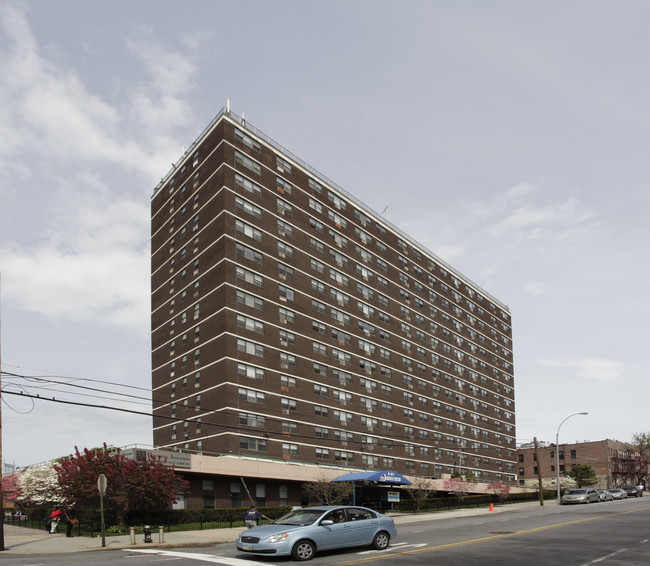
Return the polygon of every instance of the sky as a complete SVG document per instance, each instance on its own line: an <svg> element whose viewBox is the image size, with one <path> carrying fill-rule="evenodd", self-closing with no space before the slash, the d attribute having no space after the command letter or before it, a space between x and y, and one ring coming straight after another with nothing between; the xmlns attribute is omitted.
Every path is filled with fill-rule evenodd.
<svg viewBox="0 0 650 566"><path fill-rule="evenodd" d="M226 103L235 112L394 224L506 305L513 320L517 442L552 441L570 442L610 438L629 442L634 434L647 431L650 295L650 66L649 3L642 1L517 1L253 0L227 1L113 0L0 0L0 297L2 385L2 455L6 463L22 467L73 453L76 447L151 445L150 392L150 199L155 185ZM126 409L84 407L81 403Z"/></svg>

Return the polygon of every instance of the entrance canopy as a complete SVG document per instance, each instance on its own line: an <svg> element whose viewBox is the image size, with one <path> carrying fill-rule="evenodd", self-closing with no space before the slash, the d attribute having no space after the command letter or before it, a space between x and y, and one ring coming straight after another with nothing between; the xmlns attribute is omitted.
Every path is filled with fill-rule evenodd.
<svg viewBox="0 0 650 566"><path fill-rule="evenodd" d="M371 472L349 473L341 476L330 481L339 482L348 482L365 481L396 485L411 485L412 483L403 476L397 472L391 471L379 471L375 472Z"/></svg>

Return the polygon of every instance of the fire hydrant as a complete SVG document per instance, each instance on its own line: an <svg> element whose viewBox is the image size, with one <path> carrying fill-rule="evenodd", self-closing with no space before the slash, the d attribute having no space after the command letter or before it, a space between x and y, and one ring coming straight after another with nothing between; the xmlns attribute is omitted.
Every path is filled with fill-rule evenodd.
<svg viewBox="0 0 650 566"><path fill-rule="evenodd" d="M151 543L153 542L152 537L152 533L151 528L148 524L143 527L144 537L144 542L147 543Z"/></svg>

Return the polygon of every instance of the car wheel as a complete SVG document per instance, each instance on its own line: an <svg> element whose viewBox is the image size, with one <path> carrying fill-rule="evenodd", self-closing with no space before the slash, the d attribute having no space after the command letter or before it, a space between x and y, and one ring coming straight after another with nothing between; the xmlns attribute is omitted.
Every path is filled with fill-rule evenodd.
<svg viewBox="0 0 650 566"><path fill-rule="evenodd" d="M316 550L315 545L311 541L305 540L300 540L293 547L291 555L294 560L301 561L306 561L312 559L315 554Z"/></svg>
<svg viewBox="0 0 650 566"><path fill-rule="evenodd" d="M390 541L390 537L387 532L382 531L375 535L371 544L371 547L376 550L382 550L386 549L389 545Z"/></svg>

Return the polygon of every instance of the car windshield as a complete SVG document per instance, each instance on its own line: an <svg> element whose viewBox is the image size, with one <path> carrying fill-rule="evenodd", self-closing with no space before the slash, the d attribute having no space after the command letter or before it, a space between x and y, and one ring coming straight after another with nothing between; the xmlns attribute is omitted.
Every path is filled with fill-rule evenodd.
<svg viewBox="0 0 650 566"><path fill-rule="evenodd" d="M575 490L571 490L569 493L569 495L573 495L584 494L586 493L586 490L582 489L577 489Z"/></svg>
<svg viewBox="0 0 650 566"><path fill-rule="evenodd" d="M298 525L303 526L312 524L323 514L323 510L298 509L290 512L287 514L274 521L275 524L294 525Z"/></svg>

